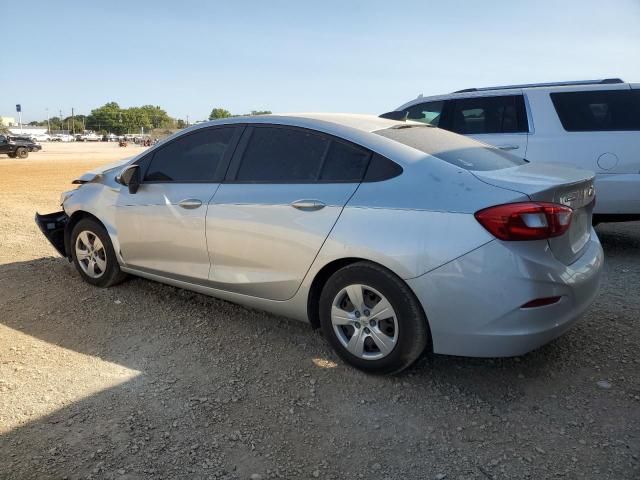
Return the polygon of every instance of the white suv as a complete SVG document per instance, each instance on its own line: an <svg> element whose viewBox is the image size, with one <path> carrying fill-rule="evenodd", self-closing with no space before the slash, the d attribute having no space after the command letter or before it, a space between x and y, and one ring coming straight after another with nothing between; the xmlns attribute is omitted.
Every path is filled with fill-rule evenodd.
<svg viewBox="0 0 640 480"><path fill-rule="evenodd" d="M425 122L487 143L533 162L540 161L568 164L596 172L596 221L640 220L640 84L626 83L619 79L597 80L465 89L450 94L427 97L421 96L382 116L396 119L405 118Z"/></svg>

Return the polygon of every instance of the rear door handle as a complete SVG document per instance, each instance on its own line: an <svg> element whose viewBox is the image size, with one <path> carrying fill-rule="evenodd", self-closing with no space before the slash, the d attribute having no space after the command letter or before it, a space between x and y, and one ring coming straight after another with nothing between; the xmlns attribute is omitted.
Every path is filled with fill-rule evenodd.
<svg viewBox="0 0 640 480"><path fill-rule="evenodd" d="M511 150L515 150L519 149L519 145L502 145L498 146L499 149L507 151Z"/></svg>
<svg viewBox="0 0 640 480"><path fill-rule="evenodd" d="M184 199L178 203L179 206L185 209L195 209L201 206L202 205L202 201L197 199Z"/></svg>
<svg viewBox="0 0 640 480"><path fill-rule="evenodd" d="M316 211L321 209L325 207L325 203L318 200L298 200L289 204L294 208L304 211Z"/></svg>

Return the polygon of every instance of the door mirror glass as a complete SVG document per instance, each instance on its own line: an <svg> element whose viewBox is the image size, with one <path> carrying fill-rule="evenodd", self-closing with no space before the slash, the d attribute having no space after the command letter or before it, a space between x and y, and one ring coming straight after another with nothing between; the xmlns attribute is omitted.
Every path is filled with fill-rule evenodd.
<svg viewBox="0 0 640 480"><path fill-rule="evenodd" d="M124 168L116 178L116 182L124 186L127 186L129 190L129 193L134 194L136 193L139 187L140 183L140 171L139 166L134 164L135 165L130 165Z"/></svg>

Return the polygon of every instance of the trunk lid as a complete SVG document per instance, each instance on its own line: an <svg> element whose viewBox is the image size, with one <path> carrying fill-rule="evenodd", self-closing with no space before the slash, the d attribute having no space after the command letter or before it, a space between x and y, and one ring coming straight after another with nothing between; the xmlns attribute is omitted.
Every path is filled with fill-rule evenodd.
<svg viewBox="0 0 640 480"><path fill-rule="evenodd" d="M570 206L573 210L571 225L568 231L560 237L549 238L548 242L551 250L557 259L567 265L572 263L580 257L590 237L595 195L594 186L594 173L587 171L552 164L536 163L498 170L476 171L471 172L480 180L491 185L525 194L532 200L550 202Z"/></svg>

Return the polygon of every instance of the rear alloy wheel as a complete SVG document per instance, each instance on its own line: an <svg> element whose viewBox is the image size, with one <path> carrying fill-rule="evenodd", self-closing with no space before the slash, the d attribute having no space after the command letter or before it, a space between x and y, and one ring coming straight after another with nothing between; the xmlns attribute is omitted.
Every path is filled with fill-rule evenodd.
<svg viewBox="0 0 640 480"><path fill-rule="evenodd" d="M332 304L331 319L334 333L344 348L357 358L370 360L383 358L389 354L397 344L398 336L398 328L397 315L388 300L379 292L372 287L360 284L353 284L344 288L336 295Z"/></svg>
<svg viewBox="0 0 640 480"><path fill-rule="evenodd" d="M371 373L386 374L396 373L408 367L421 355L428 343L429 334L427 321L421 306L413 293L403 281L391 272L377 265L367 262L359 262L342 268L330 278L324 288L320 300L320 319L324 335L339 355L347 362L360 369Z"/></svg>
<svg viewBox="0 0 640 480"><path fill-rule="evenodd" d="M127 276L120 269L111 241L104 227L94 220L86 218L81 220L74 226L71 236L71 252L74 265L84 280L93 285L101 287L108 287L121 282Z"/></svg>
<svg viewBox="0 0 640 480"><path fill-rule="evenodd" d="M28 151L26 148L20 147L16 149L15 155L19 158L23 159L28 157Z"/></svg>

